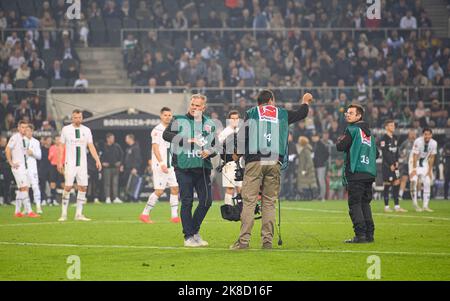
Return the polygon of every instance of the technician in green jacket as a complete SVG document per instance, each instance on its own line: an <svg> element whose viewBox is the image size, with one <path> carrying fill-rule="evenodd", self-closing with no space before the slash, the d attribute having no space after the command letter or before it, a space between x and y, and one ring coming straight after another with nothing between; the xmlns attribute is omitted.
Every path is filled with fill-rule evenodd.
<svg viewBox="0 0 450 301"><path fill-rule="evenodd" d="M374 225L370 203L372 199L372 185L376 177L376 161L378 153L376 146L375 139L371 132L367 123L363 121L364 111L363 107L356 104L352 104L347 109L345 116L348 125L344 134L338 138L336 146L338 151L345 153L345 160L343 178L343 183L346 187L348 192L348 197L349 213L352 221L355 234L354 238L344 241L347 243L365 243L374 241Z"/></svg>
<svg viewBox="0 0 450 301"><path fill-rule="evenodd" d="M181 210L180 214L182 222L184 238L184 246L189 247L200 247L207 246L209 243L202 239L199 233L201 225L212 203L211 184L210 178L212 166L210 158L218 154L215 148L216 134L216 127L214 122L204 114L206 107L206 96L199 94L193 94L191 98L187 114L181 115L175 115L172 121L168 126L163 133L163 139L171 143L172 163L174 167L177 180L179 185L181 204ZM193 214L192 211L194 196L194 188L197 193L199 203Z"/></svg>

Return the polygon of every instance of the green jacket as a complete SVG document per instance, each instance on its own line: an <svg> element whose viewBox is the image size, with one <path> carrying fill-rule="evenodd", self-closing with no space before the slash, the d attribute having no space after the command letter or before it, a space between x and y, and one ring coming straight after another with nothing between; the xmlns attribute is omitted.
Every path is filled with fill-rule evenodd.
<svg viewBox="0 0 450 301"><path fill-rule="evenodd" d="M217 154L215 147L216 139L216 126L210 118L204 115L201 122L195 122L194 118L189 114L183 115L175 115L172 121L163 133L163 138L167 141L171 142L172 164L175 169L197 169L201 168L212 169L211 158ZM208 150L210 154L209 158L203 159L201 155L202 150ZM196 138L203 143L199 145L195 143L188 143L186 140Z"/></svg>
<svg viewBox="0 0 450 301"><path fill-rule="evenodd" d="M283 161L288 154L287 148L289 127L288 120L288 113L285 109L270 105L262 105L251 108L247 112L248 131L248 153L254 155L256 154L261 155L261 158L269 157L275 160Z"/></svg>
<svg viewBox="0 0 450 301"><path fill-rule="evenodd" d="M377 174L376 164L377 154L377 149L375 139L368 130L364 129L357 125L351 123L346 130L346 134L350 134L352 142L350 148L345 153L345 158L343 180L343 184L347 186L348 180L348 174L366 174L374 179Z"/></svg>

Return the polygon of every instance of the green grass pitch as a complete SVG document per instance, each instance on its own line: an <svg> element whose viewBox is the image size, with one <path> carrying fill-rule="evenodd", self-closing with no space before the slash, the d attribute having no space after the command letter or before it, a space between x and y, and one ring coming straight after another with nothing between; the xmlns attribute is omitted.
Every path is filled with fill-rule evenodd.
<svg viewBox="0 0 450 301"><path fill-rule="evenodd" d="M85 207L85 214L94 220L90 222L73 222L75 208L70 206L69 221L64 223L57 222L60 212L60 207L44 207L44 215L39 219L13 218L13 206L0 207L0 280L67 280L66 274L71 265L66 259L71 255L80 256L81 280L194 280L257 280L368 280L367 271L373 262L368 263L368 256L379 255L381 280L450 280L450 202L431 201L432 213L417 213L412 211L411 202L403 201L404 207L410 211L402 214L382 212L383 206L382 201L374 201L372 205L376 227L375 244L348 245L341 242L353 235L345 201L311 202L294 202L282 201L282 229L283 247L278 247L276 234L274 240L274 250L260 250L260 220L255 221L250 251L231 251L227 248L235 241L239 232L240 223L224 221L221 217L219 208L222 202L215 202L209 212L201 229L202 237L210 243L209 247L198 249L184 249L180 224L171 224L169 220L170 208L167 202L158 203L152 214L155 224L143 224L137 220L145 204L98 205L90 204Z"/></svg>

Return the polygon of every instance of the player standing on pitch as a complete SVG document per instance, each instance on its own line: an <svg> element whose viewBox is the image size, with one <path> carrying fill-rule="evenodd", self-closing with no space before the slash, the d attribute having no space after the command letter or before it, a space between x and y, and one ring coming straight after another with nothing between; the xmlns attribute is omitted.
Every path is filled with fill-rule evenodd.
<svg viewBox="0 0 450 301"><path fill-rule="evenodd" d="M405 188L409 178L408 166L409 156L412 150L414 142L416 139L416 130L410 129L408 132L408 138L400 145L399 152L400 155L399 160L400 168L399 166L401 176L400 185L399 196L399 200L402 200Z"/></svg>
<svg viewBox="0 0 450 301"><path fill-rule="evenodd" d="M430 212L434 212L429 207L431 188L431 184L433 177L433 168L437 151L437 142L432 137L432 130L426 127L423 131L423 136L416 139L414 143L409 162L411 194L414 206L417 212L425 211ZM419 207L417 202L418 180L420 180L423 184L423 209Z"/></svg>
<svg viewBox="0 0 450 301"><path fill-rule="evenodd" d="M36 205L36 211L38 214L42 214L41 201L41 195L37 165L37 160L41 160L42 154L40 144L38 140L33 137L34 126L29 123L26 132L26 136L29 140L29 143L27 151L27 163L28 167L27 171L32 190L33 190L33 195L34 201Z"/></svg>
<svg viewBox="0 0 450 301"><path fill-rule="evenodd" d="M233 196L235 187L237 194L241 193L242 181L235 181L235 175L237 167L237 163L240 157L237 149L240 117L238 111L233 110L229 112L228 117L230 124L218 135L219 143L224 145L224 151L222 155L224 162L222 174L222 186L226 189L224 199L224 204L229 205L233 205Z"/></svg>
<svg viewBox="0 0 450 301"><path fill-rule="evenodd" d="M178 210L179 200L178 196L179 190L174 168L171 163L170 148L170 143L164 140L162 136L164 131L170 123L172 119L172 113L170 108L163 107L160 112L160 118L161 122L151 131L152 143L151 159L152 165L151 165L153 176L154 192L150 195L147 203L140 217L140 220L145 223L153 223L149 215L159 198L164 192L167 186L171 188L170 189L171 222L179 224Z"/></svg>
<svg viewBox="0 0 450 301"><path fill-rule="evenodd" d="M25 216L21 212L21 207L23 204L25 211L25 215L32 218L40 217L32 211L29 195L29 191L30 183L28 173L27 153L29 140L26 136L26 131L29 124L25 121L20 121L18 124L18 132L11 137L6 147L5 154L15 179L18 189L16 193L15 210L15 217L21 217Z"/></svg>
<svg viewBox="0 0 450 301"><path fill-rule="evenodd" d="M372 135L367 122L363 121L364 109L359 104L351 104L344 115L348 124L344 134L338 138L336 145L338 151L345 153L345 169L343 178L343 182L347 189L348 193L348 200L349 212L353 225L355 236L351 239L345 241L345 243L365 243L374 241L374 230L375 230L370 203L372 199L372 185L376 177L376 161L378 153L375 141L375 137Z"/></svg>
<svg viewBox="0 0 450 301"><path fill-rule="evenodd" d="M380 148L382 152L382 171L384 186L384 199L385 205L384 212L392 212L389 206L389 194L391 186L395 206L394 208L395 212L406 212L408 211L400 207L399 202L399 187L400 183L399 164L399 151L397 138L394 134L395 130L395 122L392 120L387 120L384 124L386 133L380 141Z"/></svg>
<svg viewBox="0 0 450 301"><path fill-rule="evenodd" d="M62 158L63 150L59 151L58 166L58 171L64 173L65 183L62 199L62 214L59 221L66 221L70 195L75 179L76 180L78 189L75 220L78 221L91 221L82 214L83 206L86 201L86 194L88 183L87 156L87 147L96 162L96 168L100 171L102 166L93 141L91 130L87 127L81 124L83 120L83 116L81 110L74 110L72 113L72 124L63 127L61 134L61 148L65 148L65 161L64 166Z"/></svg>

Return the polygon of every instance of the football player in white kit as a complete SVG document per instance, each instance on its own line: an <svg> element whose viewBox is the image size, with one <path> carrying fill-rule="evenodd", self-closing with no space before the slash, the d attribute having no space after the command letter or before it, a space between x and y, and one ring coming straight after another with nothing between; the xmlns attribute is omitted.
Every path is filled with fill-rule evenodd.
<svg viewBox="0 0 450 301"><path fill-rule="evenodd" d="M66 221L70 195L75 179L78 187L75 220L78 221L90 221L90 219L85 217L82 213L84 203L86 202L86 194L88 183L87 156L87 148L96 162L96 168L100 171L102 167L100 160L93 141L91 130L87 127L81 124L83 120L83 116L81 110L74 110L72 113L72 124L63 127L61 134L61 147L65 149L65 162L63 166L62 155L63 151L59 151L58 166L58 171L64 174L65 182L62 199L62 214L59 221Z"/></svg>
<svg viewBox="0 0 450 301"><path fill-rule="evenodd" d="M29 140L29 143L27 151L27 163L28 167L27 171L32 190L33 190L33 195L34 201L36 205L36 211L38 214L42 214L41 201L41 193L39 183L39 179L37 165L37 160L41 160L42 154L40 144L38 140L33 137L34 126L29 123L26 132L26 136Z"/></svg>
<svg viewBox="0 0 450 301"><path fill-rule="evenodd" d="M21 207L23 204L25 211L25 216L34 218L40 216L32 211L29 195L30 182L28 176L27 150L28 150L29 139L25 136L28 125L28 122L24 121L20 121L18 124L18 132L11 137L6 148L5 152L7 160L11 167L18 189L16 192L15 211L15 217L24 217L21 211Z"/></svg>
<svg viewBox="0 0 450 301"><path fill-rule="evenodd" d="M224 153L222 157L224 160L225 164L222 171L222 185L225 189L224 204L229 205L234 205L233 202L234 189L236 188L236 192L238 195L241 191L242 185L242 181L235 181L235 173L237 166L236 161L240 159L237 153L237 137L239 129L239 123L240 119L239 112L234 110L229 112L228 116L229 124L218 136L220 144L224 144Z"/></svg>
<svg viewBox="0 0 450 301"><path fill-rule="evenodd" d="M432 137L432 130L426 127L423 131L423 136L418 138L414 141L413 148L410 154L409 161L410 181L413 204L417 212L423 211L434 212L429 207L431 187L431 183L433 178L433 166L435 161L435 157L437 153L437 142ZM422 181L423 187L423 209L419 207L417 202L418 180Z"/></svg>
<svg viewBox="0 0 450 301"><path fill-rule="evenodd" d="M162 137L164 131L170 123L172 119L172 113L170 108L164 107L160 110L160 118L161 122L151 131L152 143L152 152L151 164L153 175L154 192L150 195L147 203L140 217L140 220L145 223L154 223L150 217L150 212L156 204L159 198L167 187L170 187L171 222L178 223L181 221L178 215L178 208L179 200L178 196L179 190L174 168L171 164L170 147L170 143L165 141Z"/></svg>

